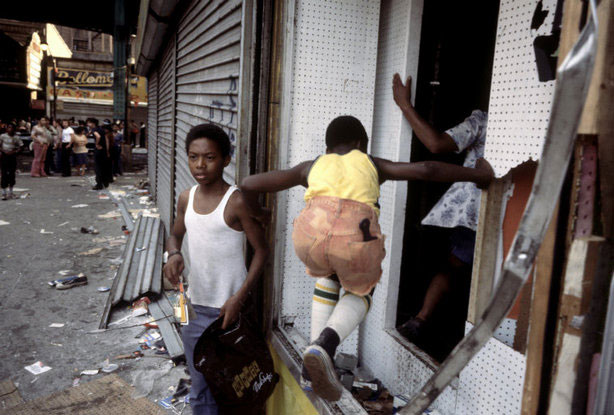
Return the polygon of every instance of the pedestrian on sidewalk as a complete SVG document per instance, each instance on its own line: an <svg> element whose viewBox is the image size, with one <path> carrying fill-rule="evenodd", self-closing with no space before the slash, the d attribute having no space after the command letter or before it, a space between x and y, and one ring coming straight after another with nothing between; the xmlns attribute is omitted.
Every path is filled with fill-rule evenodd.
<svg viewBox="0 0 614 415"><path fill-rule="evenodd" d="M88 159L87 141L87 137L84 133L84 128L80 126L75 129L75 134L73 135L71 145L73 153L73 164L76 168L78 172L79 176L84 176L86 168Z"/></svg>
<svg viewBox="0 0 614 415"><path fill-rule="evenodd" d="M219 317L223 316L222 330L227 328L237 320L242 307L261 274L268 256L268 251L262 227L248 214L243 197L236 186L226 183L223 177L224 168L231 162L229 136L220 128L211 124L202 124L192 128L186 138L186 150L190 172L198 184L180 194L177 206L177 216L173 224L172 232L166 243L168 261L164 268L164 275L174 285L179 283L184 266L181 250L183 238L187 234L190 263L188 296L196 315L182 331L185 354L192 381L190 393L190 404L195 415L218 414L218 407L202 373L195 369L193 360L196 343L207 327ZM248 271L246 267L243 247L245 236L255 251ZM257 408L246 408L241 413L252 413Z"/></svg>
<svg viewBox="0 0 614 415"><path fill-rule="evenodd" d="M109 145L106 133L102 128L98 127L98 120L95 118L88 118L86 122L88 126L90 135L95 139L95 149L94 156L96 184L93 188L93 190L101 190L109 186L108 176L106 172L109 156Z"/></svg>
<svg viewBox="0 0 614 415"><path fill-rule="evenodd" d="M15 175L17 163L17 153L20 151L23 144L22 140L15 134L16 130L16 125L11 123L6 126L6 132L0 135L0 153L2 200L6 200L14 197L13 192L13 188L16 182L15 179ZM7 186L9 190L7 195Z"/></svg>
<svg viewBox="0 0 614 415"><path fill-rule="evenodd" d="M121 146L123 142L123 135L119 132L119 123L114 123L112 127L113 129L113 145L111 150L112 170L114 176L122 176L121 151Z"/></svg>
<svg viewBox="0 0 614 415"><path fill-rule="evenodd" d="M54 172L58 172L57 166L54 155L55 151L54 150L58 148L58 146L61 141L61 137L62 129L60 124L54 119L52 119L49 127L52 137L50 141L48 142L48 146L44 166L44 170L46 174L52 176Z"/></svg>
<svg viewBox="0 0 614 415"><path fill-rule="evenodd" d="M71 157L71 143L73 142L74 130L69 124L69 120L63 120L62 123L61 153L61 169L62 177L66 177L71 176L71 165L70 161Z"/></svg>
<svg viewBox="0 0 614 415"><path fill-rule="evenodd" d="M46 159L48 144L52 139L52 134L48 127L49 125L49 119L47 116L43 116L38 124L32 128L31 136L33 141L34 159L32 163L31 172L31 177L48 177L44 170L44 164Z"/></svg>

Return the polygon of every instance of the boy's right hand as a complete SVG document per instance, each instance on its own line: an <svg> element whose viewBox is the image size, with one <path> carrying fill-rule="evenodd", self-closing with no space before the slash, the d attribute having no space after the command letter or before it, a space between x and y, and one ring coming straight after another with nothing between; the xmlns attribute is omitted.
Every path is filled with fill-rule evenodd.
<svg viewBox="0 0 614 415"><path fill-rule="evenodd" d="M185 267L183 257L180 255L174 255L169 258L167 263L163 266L163 272L168 281L175 286L179 284L180 277Z"/></svg>

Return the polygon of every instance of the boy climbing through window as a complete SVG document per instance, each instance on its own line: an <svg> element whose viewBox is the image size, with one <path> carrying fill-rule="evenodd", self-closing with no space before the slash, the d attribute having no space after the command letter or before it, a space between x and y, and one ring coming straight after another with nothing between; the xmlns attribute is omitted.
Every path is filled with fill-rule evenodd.
<svg viewBox="0 0 614 415"><path fill-rule="evenodd" d="M182 330L186 358L192 381L190 403L195 415L218 414L217 406L202 374L195 369L193 359L196 343L205 329L219 317L223 316L222 329L226 328L237 320L242 306L263 270L268 254L262 228L248 213L243 197L236 187L224 182L223 170L230 162L230 139L222 129L212 124L202 124L192 128L186 138L186 148L190 172L198 184L180 194L177 205L177 216L173 224L171 235L167 241L168 261L164 268L165 277L173 284L178 284L185 265L181 251L183 237L187 234L190 267L188 296L196 314ZM243 247L245 236L255 251L249 269L246 269Z"/></svg>
<svg viewBox="0 0 614 415"><path fill-rule="evenodd" d="M310 381L314 392L325 399L333 401L340 399L343 387L335 373L333 360L337 347L364 319L369 309L374 288L382 274L381 263L385 256L384 241L378 222L380 185L387 180L426 180L446 182L469 181L485 188L494 175L488 163L483 159L472 169L439 162L424 162L416 163L394 162L365 154L368 139L365 129L359 120L351 116L340 116L331 122L326 131L326 153L315 160L305 161L290 169L263 173L245 178L240 188L253 216L265 221L269 213L258 204L258 195L262 192L276 192L301 185L307 188L305 195L306 206L295 220L292 238L296 254L306 266L308 274L316 278L312 307L311 332L311 345L304 351L303 376L307 388ZM340 287L346 292L339 298Z"/></svg>
<svg viewBox="0 0 614 415"><path fill-rule="evenodd" d="M418 314L401 325L398 329L400 333L414 343L421 343L435 312L453 291L453 283L458 281L464 270L472 265L481 194L480 190L472 183L454 183L422 221L422 225L427 225L451 229L449 254L446 264L440 264L440 269L434 276L427 289L422 306ZM396 103L411 126L416 136L431 153L460 153L465 151L463 166L471 168L477 165L484 153L487 124L487 115L484 111L476 109L461 123L443 132L437 131L417 113L410 101L411 93L411 77L404 85L399 75L395 74L393 78L393 96ZM487 101L482 105L487 106Z"/></svg>

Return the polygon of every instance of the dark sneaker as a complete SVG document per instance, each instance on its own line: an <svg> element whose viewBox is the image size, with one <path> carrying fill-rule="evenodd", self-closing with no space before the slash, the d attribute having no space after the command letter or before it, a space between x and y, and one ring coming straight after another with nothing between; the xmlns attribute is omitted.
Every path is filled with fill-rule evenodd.
<svg viewBox="0 0 614 415"><path fill-rule="evenodd" d="M427 326L427 322L422 319L417 317L413 317L402 325L397 328L398 332L403 336L413 343L420 342L424 337Z"/></svg>
<svg viewBox="0 0 614 415"><path fill-rule="evenodd" d="M104 188L101 186L95 185L97 186L92 187L92 190L101 190Z"/></svg>
<svg viewBox="0 0 614 415"><path fill-rule="evenodd" d="M326 351L321 347L315 344L307 347L303 355L303 363L309 375L314 393L326 400L331 401L336 401L340 399L343 391L343 386L339 380L335 371L334 364Z"/></svg>
<svg viewBox="0 0 614 415"><path fill-rule="evenodd" d="M2 195L2 200L8 200L8 196L5 194Z"/></svg>
<svg viewBox="0 0 614 415"><path fill-rule="evenodd" d="M61 290L69 289L78 286L87 284L87 277L85 276L80 276L80 277L63 282L57 283L56 285L56 289Z"/></svg>

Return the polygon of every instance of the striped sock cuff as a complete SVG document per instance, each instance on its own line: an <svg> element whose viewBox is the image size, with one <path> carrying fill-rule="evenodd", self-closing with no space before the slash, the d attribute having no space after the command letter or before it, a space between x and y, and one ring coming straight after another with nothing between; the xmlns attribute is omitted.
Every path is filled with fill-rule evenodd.
<svg viewBox="0 0 614 415"><path fill-rule="evenodd" d="M371 307L372 303L372 296L369 294L358 298L362 298L366 306L366 312L368 313ZM348 292L343 293L343 297L350 294L352 294Z"/></svg>

